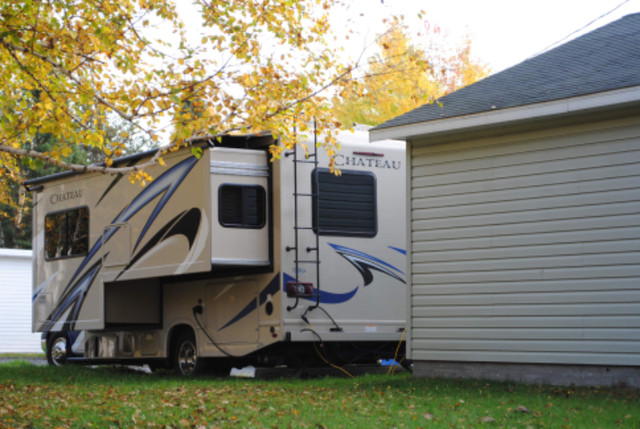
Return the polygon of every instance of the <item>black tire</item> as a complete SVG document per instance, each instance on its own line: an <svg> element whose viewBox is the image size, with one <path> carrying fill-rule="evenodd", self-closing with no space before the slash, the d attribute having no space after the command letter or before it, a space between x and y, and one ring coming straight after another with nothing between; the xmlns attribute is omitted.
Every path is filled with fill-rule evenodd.
<svg viewBox="0 0 640 429"><path fill-rule="evenodd" d="M48 364L52 366L62 366L66 364L70 351L70 343L65 332L51 334L47 343L46 353Z"/></svg>
<svg viewBox="0 0 640 429"><path fill-rule="evenodd" d="M204 363L203 359L198 357L197 352L197 345L195 340L195 336L192 331L185 331L180 333L174 347L173 354L173 364L175 372L179 375L187 377L192 377L201 373L204 367Z"/></svg>

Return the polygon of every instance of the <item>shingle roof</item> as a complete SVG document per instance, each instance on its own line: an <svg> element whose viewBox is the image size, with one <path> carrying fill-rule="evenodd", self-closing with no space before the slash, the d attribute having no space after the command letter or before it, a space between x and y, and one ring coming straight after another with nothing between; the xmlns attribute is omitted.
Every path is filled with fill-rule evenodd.
<svg viewBox="0 0 640 429"><path fill-rule="evenodd" d="M374 130L423 122L555 100L640 85L640 13L629 15L539 55L445 96L439 99L441 106L436 103L424 105L407 113L392 119L374 128Z"/></svg>

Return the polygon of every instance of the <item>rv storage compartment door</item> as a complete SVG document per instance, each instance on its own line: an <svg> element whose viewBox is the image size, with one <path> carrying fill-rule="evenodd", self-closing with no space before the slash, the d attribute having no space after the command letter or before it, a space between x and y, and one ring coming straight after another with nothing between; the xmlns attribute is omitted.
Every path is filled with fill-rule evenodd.
<svg viewBox="0 0 640 429"><path fill-rule="evenodd" d="M210 162L212 202L212 265L217 266L266 266L270 264L269 249L269 201L268 188L269 171L266 151L257 150L222 148L212 148Z"/></svg>
<svg viewBox="0 0 640 429"><path fill-rule="evenodd" d="M161 326L161 302L162 290L158 279L138 279L140 280L123 281L104 284L105 323L107 328L142 327L148 328Z"/></svg>

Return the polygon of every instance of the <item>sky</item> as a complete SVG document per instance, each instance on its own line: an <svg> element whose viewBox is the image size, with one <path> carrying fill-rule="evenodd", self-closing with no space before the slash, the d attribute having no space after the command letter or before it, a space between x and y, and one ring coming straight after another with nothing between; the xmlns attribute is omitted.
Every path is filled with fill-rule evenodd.
<svg viewBox="0 0 640 429"><path fill-rule="evenodd" d="M556 43L560 44L629 14L640 12L640 0L429 0L344 0L349 5L346 15L338 18L346 21L338 24L358 29L357 34L349 39L357 46L373 41L374 36L384 28L383 18L395 14L403 14L411 29L417 31L425 18L449 34L452 42L458 41L468 34L472 42L472 52L476 58L488 64L493 73L508 68L542 52ZM425 13L422 21L417 15L422 9Z"/></svg>
<svg viewBox="0 0 640 429"><path fill-rule="evenodd" d="M345 4L331 15L331 26L338 36L337 42L353 60L360 56L367 46L363 59L375 53L375 38L387 28L383 20L394 15L403 15L414 42L420 42L416 35L424 28L426 19L432 25L438 25L443 33L450 35L446 40L456 47L468 36L472 42L471 55L488 66L491 73L498 72L563 43L632 13L640 13L640 0L340 0ZM183 19L188 25L188 33L198 42L207 31L200 27L198 10L183 0L175 0ZM219 60L226 61L226 55L222 55ZM166 34L156 28L166 39ZM422 19L417 16L423 10ZM344 38L350 30L349 39Z"/></svg>

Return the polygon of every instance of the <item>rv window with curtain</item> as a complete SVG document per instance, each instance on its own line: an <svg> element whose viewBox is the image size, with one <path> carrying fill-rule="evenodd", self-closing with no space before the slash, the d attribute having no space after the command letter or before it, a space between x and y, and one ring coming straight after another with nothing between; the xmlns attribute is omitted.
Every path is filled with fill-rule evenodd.
<svg viewBox="0 0 640 429"><path fill-rule="evenodd" d="M331 235L373 237L377 234L377 218L376 179L374 173L349 170L342 170L341 175L337 177L327 169L316 169L313 174L314 192L315 196L314 201L313 225L315 232L321 235Z"/></svg>
<svg viewBox="0 0 640 429"><path fill-rule="evenodd" d="M79 208L50 214L45 216L45 233L44 237L45 243L45 256L47 260L69 257L85 255L88 251L89 211L87 207Z"/></svg>
<svg viewBox="0 0 640 429"><path fill-rule="evenodd" d="M261 228L265 225L266 209L266 192L261 186L251 185L224 184L220 186L218 196L218 215L220 224L225 227L242 228Z"/></svg>

